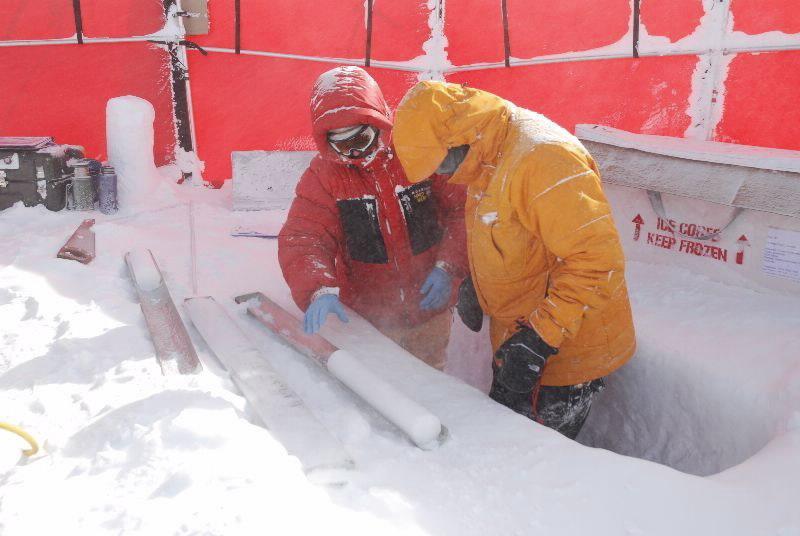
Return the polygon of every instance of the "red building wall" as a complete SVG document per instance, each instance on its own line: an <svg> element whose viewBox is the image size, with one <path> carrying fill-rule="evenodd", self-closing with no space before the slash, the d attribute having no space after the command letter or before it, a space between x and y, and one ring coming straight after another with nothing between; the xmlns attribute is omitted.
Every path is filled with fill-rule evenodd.
<svg viewBox="0 0 800 536"><path fill-rule="evenodd" d="M161 47L145 42L77 45L73 44L0 47L0 135L34 136L53 135L57 142L84 145L88 157L106 158L105 109L107 99L124 95L134 95L150 101L155 109L155 155L158 164L169 162L173 158L175 141L172 97L168 54ZM0 5L0 42L31 39L56 39L73 37L76 31L71 0L51 0L44 2L25 0L1 0ZM156 32L164 25L163 5L158 1L122 0L113 3L102 0L81 0L85 37L125 37Z"/></svg>

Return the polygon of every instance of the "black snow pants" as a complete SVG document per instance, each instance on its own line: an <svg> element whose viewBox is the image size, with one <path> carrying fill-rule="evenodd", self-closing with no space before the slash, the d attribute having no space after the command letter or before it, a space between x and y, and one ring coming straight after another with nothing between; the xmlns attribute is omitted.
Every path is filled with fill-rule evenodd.
<svg viewBox="0 0 800 536"><path fill-rule="evenodd" d="M582 384L563 386L539 386L530 394L522 394L509 391L494 380L489 394L492 399L529 418L557 431L567 437L574 440L580 431L589 413L594 396L603 389L605 385L602 377Z"/></svg>

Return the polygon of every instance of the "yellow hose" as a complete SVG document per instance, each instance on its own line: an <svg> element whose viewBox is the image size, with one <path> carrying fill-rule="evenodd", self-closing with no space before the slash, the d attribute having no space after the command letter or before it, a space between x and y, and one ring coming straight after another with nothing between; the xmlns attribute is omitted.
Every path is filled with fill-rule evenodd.
<svg viewBox="0 0 800 536"><path fill-rule="evenodd" d="M23 454L29 457L34 455L38 452L39 448L38 444L32 436L20 428L11 424L0 422L0 429L4 429L21 437L29 444L31 448L23 451Z"/></svg>

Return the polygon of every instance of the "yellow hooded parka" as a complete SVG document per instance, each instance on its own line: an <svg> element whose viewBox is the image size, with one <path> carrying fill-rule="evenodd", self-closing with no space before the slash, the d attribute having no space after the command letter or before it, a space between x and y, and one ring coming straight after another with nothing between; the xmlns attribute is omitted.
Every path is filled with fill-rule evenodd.
<svg viewBox="0 0 800 536"><path fill-rule="evenodd" d="M470 269L481 307L491 319L490 334L495 351L515 330L517 320L528 321L546 342L560 351L548 361L542 380L542 385L574 385L604 376L628 362L635 350L635 337L624 273L624 258L608 202L601 187L597 166L578 139L542 115L518 107L491 93L444 82L422 82L410 90L397 109L393 132L394 147L410 181L417 182L431 176L450 148L469 144L467 156L449 181L469 186L465 212Z"/></svg>

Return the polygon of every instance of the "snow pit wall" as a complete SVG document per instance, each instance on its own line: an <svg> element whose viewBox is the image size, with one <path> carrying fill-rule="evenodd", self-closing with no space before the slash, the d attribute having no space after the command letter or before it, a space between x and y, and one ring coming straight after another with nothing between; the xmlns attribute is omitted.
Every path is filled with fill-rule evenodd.
<svg viewBox="0 0 800 536"><path fill-rule="evenodd" d="M639 20L635 19L631 0L566 1L555 3L507 2L509 68L503 68L506 53L502 14L495 0L432 0L423 4L373 2L370 68L393 106L418 79L441 78L482 88L543 113L570 129L577 123L599 123L636 132L692 137L791 149L800 149L800 108L794 106L800 85L800 28L792 1L755 2L751 0L642 2ZM88 157L106 158L102 111L108 98L131 94L149 100L156 109L155 139L157 165L174 160L176 125L168 51L147 41L185 38L177 19L165 16L162 2L81 0L82 30L79 43L72 1L43 2L7 1L0 4L0 44L4 60L0 88L5 105L0 112L4 135L54 135L59 142L85 145ZM201 158L207 162L205 177L216 183L231 178L230 153L236 150L313 150L308 113L309 90L315 77L335 64L365 64L367 50L366 3L324 1L307 4L288 1L241 0L238 56L233 0L216 0L209 5L211 29L208 35L188 37L208 50L208 56L187 48L195 140ZM634 44L642 57L633 59Z"/></svg>
<svg viewBox="0 0 800 536"><path fill-rule="evenodd" d="M768 276L761 273L764 252L758 253L760 242L754 242L745 252L744 265L735 264L736 255L730 251L726 261L716 255L703 256L681 250L668 232L663 242L648 241L645 231L634 241L635 225L621 214L648 217L649 202L644 191L610 185L604 188L612 205L628 262L627 273L637 337L637 353L630 363L607 378L607 387L596 403L579 440L584 444L668 465L681 471L702 476L715 474L747 460L790 428L789 421L800 406L800 369L797 361L800 321L798 282L775 277L775 289L766 288L758 282ZM763 240L770 225L779 225L800 236L800 220L745 211L733 225L751 228L751 240ZM678 218L728 217L729 208L683 198L665 195L665 203L672 203ZM730 249L724 237L715 247Z"/></svg>
<svg viewBox="0 0 800 536"><path fill-rule="evenodd" d="M625 367L608 378L606 392L599 399L579 440L585 444L662 463L682 471L703 476L714 474L745 461L789 428L792 415L800 405L800 384L796 355L800 329L800 311L796 306L800 293L800 218L746 209L716 237L703 240L703 236L720 230L732 218L733 207L677 195L661 194L668 219L659 216L646 190L612 184L604 184L626 254L638 345L636 357ZM739 175L756 174L760 169L731 166L732 193L742 186ZM800 189L800 179L792 192L777 190L776 204ZM706 180L702 173L682 179ZM664 161L658 174L669 168Z"/></svg>

